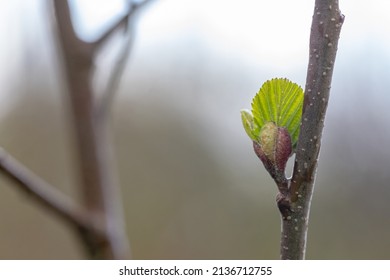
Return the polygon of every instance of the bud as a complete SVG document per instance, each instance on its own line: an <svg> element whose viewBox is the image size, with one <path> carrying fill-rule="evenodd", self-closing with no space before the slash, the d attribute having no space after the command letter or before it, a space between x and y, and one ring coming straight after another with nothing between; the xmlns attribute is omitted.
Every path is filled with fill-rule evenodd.
<svg viewBox="0 0 390 280"><path fill-rule="evenodd" d="M292 153L292 147L290 134L289 134L287 129L283 127L278 127L274 122L267 122L262 128L259 135L259 141L253 141L254 148L255 152L262 162L267 170L273 178L281 178L285 176L284 173L286 165L288 159Z"/></svg>

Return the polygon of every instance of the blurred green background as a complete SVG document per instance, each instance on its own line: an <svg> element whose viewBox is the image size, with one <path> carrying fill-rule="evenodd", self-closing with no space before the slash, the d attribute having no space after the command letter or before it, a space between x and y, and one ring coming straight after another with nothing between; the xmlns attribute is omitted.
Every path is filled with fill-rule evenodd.
<svg viewBox="0 0 390 280"><path fill-rule="evenodd" d="M119 178L121 183L129 238L135 259L278 259L279 253L280 218L275 203L276 187L253 152L250 141L242 128L239 111L250 106L251 99L265 80L275 77L286 77L304 86L308 56L308 40L314 1L220 1L160 0L150 5L140 16L136 26L136 40L112 110L112 122ZM390 259L390 233L389 205L390 192L389 106L390 102L390 39L388 11L390 7L388 1L372 1L340 0L340 7L346 18L341 34L313 199L307 248L307 259ZM44 0L0 2L0 145L36 173L68 195L79 198L73 134L68 109L68 102L52 15ZM74 232L15 188L2 174L0 180L0 259L77 259L85 257ZM92 1L95 8L75 8L75 24L83 38L91 40L110 22L94 14L109 10L104 4L121 1ZM95 83L99 93L103 88L121 41L119 34L103 51L98 60ZM100 24L88 28L88 16Z"/></svg>

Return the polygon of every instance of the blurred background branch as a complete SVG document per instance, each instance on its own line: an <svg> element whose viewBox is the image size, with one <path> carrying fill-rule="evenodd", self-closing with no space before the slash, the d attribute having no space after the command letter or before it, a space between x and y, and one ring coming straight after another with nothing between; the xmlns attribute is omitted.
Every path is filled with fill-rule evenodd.
<svg viewBox="0 0 390 280"><path fill-rule="evenodd" d="M83 230L93 230L100 233L99 225L94 223L93 219L87 215L86 211L79 207L72 199L57 191L55 187L51 186L29 170L10 155L4 150L0 148L0 169L7 177L16 182L21 191L26 193L38 203L57 215L62 219L63 219L71 225Z"/></svg>
<svg viewBox="0 0 390 280"><path fill-rule="evenodd" d="M105 226L105 235L96 235L93 231L82 235L88 250L92 258L119 259L129 258L130 252L124 222L120 191L115 174L109 127L107 114L97 119L97 95L94 91L91 81L93 74L94 59L99 49L109 38L112 33L129 22L134 13L142 5L134 5L130 2L129 9L125 16L110 28L96 41L92 44L93 48L87 48L92 45L83 41L78 38L71 22L70 9L67 1L53 1L58 28L59 41L62 49L66 76L73 115L73 119L78 145L80 174L83 181L82 190L85 205L92 217L99 217ZM119 82L117 77L110 84L111 90L108 94L113 95L114 83ZM121 71L114 71L113 75L119 75ZM125 50L131 45L126 44ZM132 31L128 29L129 34Z"/></svg>
<svg viewBox="0 0 390 280"><path fill-rule="evenodd" d="M12 179L17 182L19 187L33 196L37 201L69 222L75 225L91 259L124 259L130 257L130 250L125 229L122 205L118 185L116 181L108 122L108 110L123 68L126 57L130 51L130 44L133 37L133 29L126 25L132 21L136 11L145 5L148 1L134 3L130 0L128 12L93 43L85 42L77 36L72 20L70 7L68 1L53 1L59 41L63 56L63 61L67 82L73 122L78 145L79 165L80 175L82 180L81 189L83 196L83 211L76 206L72 199L62 195L51 186L28 170L3 150L0 151L0 168ZM96 102L97 95L94 91L92 81L94 66L94 61L100 49L112 35L116 31L121 28L125 29L128 37L118 60L118 65L113 72L102 102ZM103 107L105 112L97 118L98 112L97 104Z"/></svg>
<svg viewBox="0 0 390 280"><path fill-rule="evenodd" d="M97 114L98 118L106 118L113 101L118 86L130 54L135 35L134 24L136 14L140 9L154 0L145 0L141 2L135 3L130 0L129 11L121 21L110 29L103 35L93 44L101 45L106 39L109 34L122 25L122 20L126 20L126 26L124 26L125 37L120 51L114 64L113 69L108 81L107 86L101 98L97 102Z"/></svg>

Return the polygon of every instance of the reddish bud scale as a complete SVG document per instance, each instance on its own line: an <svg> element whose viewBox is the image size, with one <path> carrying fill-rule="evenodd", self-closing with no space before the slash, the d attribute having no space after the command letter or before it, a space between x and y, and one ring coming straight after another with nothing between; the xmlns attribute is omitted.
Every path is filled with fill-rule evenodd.
<svg viewBox="0 0 390 280"><path fill-rule="evenodd" d="M292 153L291 137L286 128L282 127L277 127L274 123L270 122L270 123L265 124L260 133L259 138L259 142L254 141L253 144L255 153L260 159L263 163L266 169L274 179L285 177L284 173L287 162Z"/></svg>
<svg viewBox="0 0 390 280"><path fill-rule="evenodd" d="M289 133L286 128L282 127L278 127L278 134L276 147L275 152L275 162L278 169L284 171L289 157L291 156L292 152L292 147L291 138Z"/></svg>
<svg viewBox="0 0 390 280"><path fill-rule="evenodd" d="M276 175L275 165L271 161L265 154L259 143L258 143L255 141L253 141L253 144L254 150L256 154L263 163L266 169L270 174L274 179Z"/></svg>

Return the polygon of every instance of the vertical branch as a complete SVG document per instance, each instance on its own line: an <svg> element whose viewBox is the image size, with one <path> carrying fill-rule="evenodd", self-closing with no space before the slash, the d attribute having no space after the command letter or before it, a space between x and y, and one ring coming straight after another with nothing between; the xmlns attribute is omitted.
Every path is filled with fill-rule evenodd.
<svg viewBox="0 0 390 280"><path fill-rule="evenodd" d="M53 1L55 10L59 34L59 41L62 48L66 75L76 137L79 157L79 168L82 181L82 194L85 206L91 217L96 219L104 225L104 234L98 234L92 231L81 231L81 235L89 253L92 258L120 259L129 257L129 248L124 227L118 186L115 181L110 163L112 156L106 119L97 121L96 116L95 96L92 88L91 81L93 67L94 49L92 45L80 40L76 35L72 25L68 1Z"/></svg>
<svg viewBox="0 0 390 280"><path fill-rule="evenodd" d="M287 215L282 215L281 259L304 259L310 207L313 192L318 159L325 116L328 102L333 70L336 56L339 37L344 18L339 9L338 0L332 0L328 1L320 0L316 0L311 29L310 42L309 64L308 68L302 116L302 121L296 153L296 157L293 174L290 184L290 190L289 195L291 212Z"/></svg>

